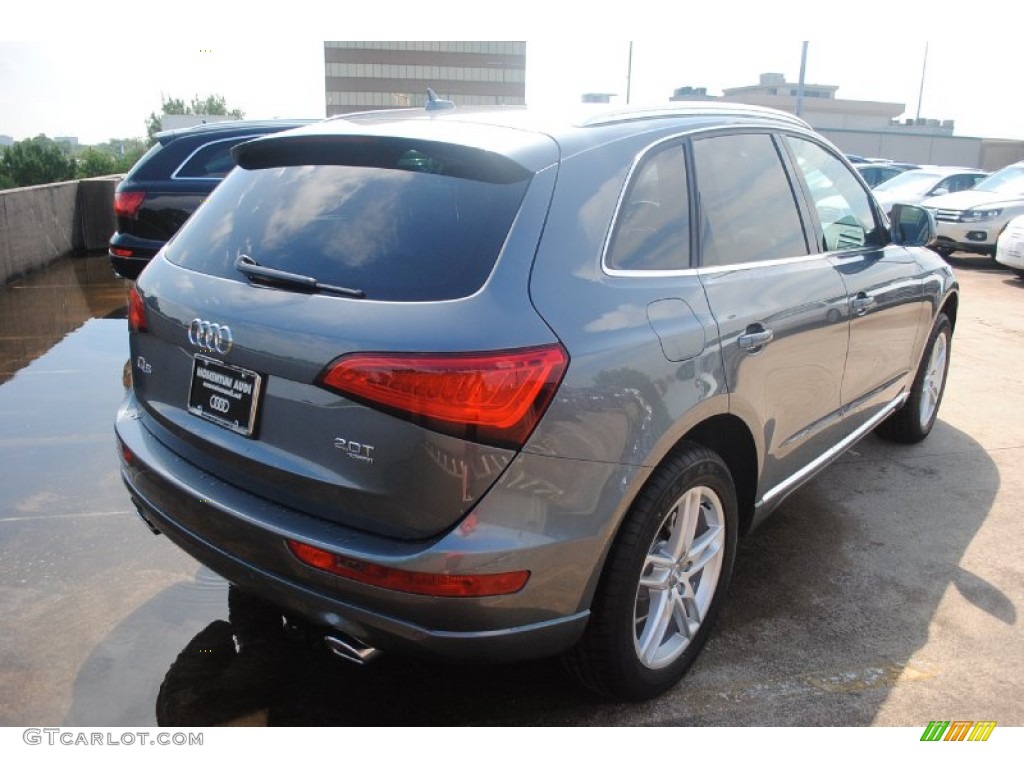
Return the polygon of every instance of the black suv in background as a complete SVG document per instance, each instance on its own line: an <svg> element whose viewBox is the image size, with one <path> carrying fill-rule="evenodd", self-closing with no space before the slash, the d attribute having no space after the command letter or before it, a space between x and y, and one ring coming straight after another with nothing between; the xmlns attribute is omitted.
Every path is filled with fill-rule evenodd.
<svg viewBox="0 0 1024 768"><path fill-rule="evenodd" d="M266 121L235 121L204 124L188 128L162 132L156 135L157 142L135 165L116 189L115 202L116 230L109 243L109 256L114 270L123 277L135 279L150 260L234 167L231 151L235 145L248 139L308 124L311 120L270 120Z"/></svg>

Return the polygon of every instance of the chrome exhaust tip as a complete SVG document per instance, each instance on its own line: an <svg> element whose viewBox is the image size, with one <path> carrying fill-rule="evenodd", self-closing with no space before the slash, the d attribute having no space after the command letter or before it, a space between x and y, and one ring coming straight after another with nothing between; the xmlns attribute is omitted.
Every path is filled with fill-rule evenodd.
<svg viewBox="0 0 1024 768"><path fill-rule="evenodd" d="M324 636L324 641L329 650L335 655L358 665L365 665L377 657L382 652L348 635L333 633Z"/></svg>
<svg viewBox="0 0 1024 768"><path fill-rule="evenodd" d="M145 515L141 507L138 503L133 502L137 514L139 518L149 529L154 535L160 535L163 533L149 521Z"/></svg>

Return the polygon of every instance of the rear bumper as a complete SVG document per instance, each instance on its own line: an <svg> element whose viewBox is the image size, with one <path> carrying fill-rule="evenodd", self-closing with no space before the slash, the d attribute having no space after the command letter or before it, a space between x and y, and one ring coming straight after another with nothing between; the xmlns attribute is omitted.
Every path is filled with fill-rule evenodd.
<svg viewBox="0 0 1024 768"><path fill-rule="evenodd" d="M115 233L109 243L108 254L112 268L120 276L128 279L135 280L149 262L159 251L163 246L165 242L141 238L121 233ZM119 255L115 252L115 248L119 251L130 251L131 255Z"/></svg>
<svg viewBox="0 0 1024 768"><path fill-rule="evenodd" d="M379 649L457 661L498 662L550 656L571 647L581 636L589 615L589 595L606 550L606 540L615 526L601 523L599 511L556 526L565 536L500 526L484 511L472 522L434 540L409 542L373 536L287 509L210 476L167 449L146 429L131 397L118 415L116 430L119 438L135 457L122 465L122 478L143 518L188 553L231 582L261 595L287 613L329 630L336 630ZM531 571L530 582L517 594L483 598L443 598L407 594L356 583L310 568L291 556L284 539L294 538L355 557L409 570L442 571L446 562L462 572L496 572L523 569ZM560 460L543 457L545 467ZM522 515L522 498L518 499L517 514Z"/></svg>

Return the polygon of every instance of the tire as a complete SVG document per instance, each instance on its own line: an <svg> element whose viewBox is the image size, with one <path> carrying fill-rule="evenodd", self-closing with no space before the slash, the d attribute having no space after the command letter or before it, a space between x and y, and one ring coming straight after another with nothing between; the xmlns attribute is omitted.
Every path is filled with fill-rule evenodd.
<svg viewBox="0 0 1024 768"><path fill-rule="evenodd" d="M610 552L594 601L588 626L580 643L565 656L567 669L587 687L603 695L622 700L638 701L657 696L678 682L697 657L713 625L729 581L735 559L738 513L734 484L727 466L716 453L696 444L683 444L656 470L628 512Z"/></svg>
<svg viewBox="0 0 1024 768"><path fill-rule="evenodd" d="M880 437L895 442L909 444L920 442L926 438L934 425L944 392L949 366L952 331L951 321L941 312L937 317L928 340L927 346L907 401L875 430Z"/></svg>
<svg viewBox="0 0 1024 768"><path fill-rule="evenodd" d="M949 256L953 253L955 249L947 246L942 246L934 245L930 248L943 258L947 258Z"/></svg>

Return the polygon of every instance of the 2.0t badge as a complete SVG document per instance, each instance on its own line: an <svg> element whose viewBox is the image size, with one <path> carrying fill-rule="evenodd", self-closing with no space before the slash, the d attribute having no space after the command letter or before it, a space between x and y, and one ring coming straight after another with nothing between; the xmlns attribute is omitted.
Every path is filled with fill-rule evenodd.
<svg viewBox="0 0 1024 768"><path fill-rule="evenodd" d="M334 441L334 447L343 451L348 458L370 464L374 464L374 446L354 441L341 437L336 437Z"/></svg>

